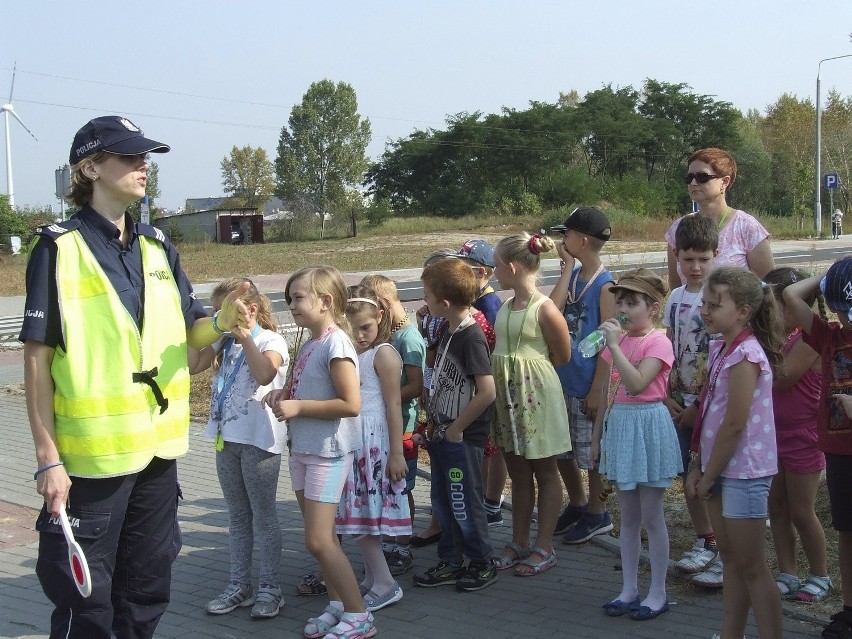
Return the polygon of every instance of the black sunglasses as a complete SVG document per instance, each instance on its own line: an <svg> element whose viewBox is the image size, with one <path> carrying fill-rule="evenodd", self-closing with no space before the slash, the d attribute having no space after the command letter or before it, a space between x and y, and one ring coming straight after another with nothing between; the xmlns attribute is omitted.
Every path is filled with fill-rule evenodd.
<svg viewBox="0 0 852 639"><path fill-rule="evenodd" d="M704 172L699 172L697 173L687 173L684 180L686 184L692 183L693 179L699 184L705 184L711 180L719 178L721 176L709 174Z"/></svg>

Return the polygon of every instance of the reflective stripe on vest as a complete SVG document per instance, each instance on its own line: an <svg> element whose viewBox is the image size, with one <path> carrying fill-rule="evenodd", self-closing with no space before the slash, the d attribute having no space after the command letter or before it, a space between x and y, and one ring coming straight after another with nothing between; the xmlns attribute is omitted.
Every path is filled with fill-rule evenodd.
<svg viewBox="0 0 852 639"><path fill-rule="evenodd" d="M188 449L189 387L186 347L186 333L179 292L162 245L155 240L141 235L137 236L142 257L144 284L144 317L142 334L79 232L68 232L57 238L57 283L65 348L56 350L51 370L55 388L54 403L56 436L59 452L69 474L81 477L102 477L128 474L144 469L153 457L174 458L184 454ZM156 368L158 372L155 380L170 403L161 415L153 393L147 385L133 381L133 373Z"/></svg>

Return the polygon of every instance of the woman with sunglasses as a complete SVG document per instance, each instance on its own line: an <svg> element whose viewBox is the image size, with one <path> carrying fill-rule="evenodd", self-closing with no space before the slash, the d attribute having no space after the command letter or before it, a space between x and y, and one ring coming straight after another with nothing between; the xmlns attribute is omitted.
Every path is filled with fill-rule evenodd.
<svg viewBox="0 0 852 639"><path fill-rule="evenodd" d="M774 266L768 232L754 217L742 210L733 209L726 201L727 192L735 182L737 171L736 162L730 154L720 148L705 148L694 152L688 161L688 172L685 177L689 195L699 208L696 214L706 216L715 221L719 230L719 252L714 262L714 268L727 265L738 266L750 270L762 279ZM680 222L679 218L670 227L664 236L668 245L668 261L669 283L672 290L684 284L684 280L678 269L678 263L675 254L675 234Z"/></svg>
<svg viewBox="0 0 852 639"><path fill-rule="evenodd" d="M736 179L737 164L730 154L720 148L705 148L694 152L688 162L688 171L684 180L691 198L699 208L697 214L713 221L718 229L718 251L711 268L728 265L746 268L762 279L774 266L768 232L752 215L727 205L726 194ZM696 535L696 543L676 564L678 571L692 574L691 583L706 588L720 588L723 584L723 564L716 551L715 539L705 501L694 500L689 508L691 521ZM686 327L693 335L704 335L703 325L694 306L695 299L700 304L701 292L697 293L691 304L684 304L684 299L686 279L680 271L675 249L676 232L683 218L678 218L664 235L668 246L668 269L672 300L667 319L673 334L677 334L676 326ZM678 427L679 439L686 444L689 440L698 404L679 402L680 409L670 405L670 411ZM695 364L693 380L698 383L705 377L709 340L702 338L695 343L696 348L691 357ZM682 397L688 386L672 375L672 394ZM690 251L683 256L688 260ZM679 297L674 297L680 288Z"/></svg>
<svg viewBox="0 0 852 639"><path fill-rule="evenodd" d="M187 345L200 349L248 321L245 305L237 299L249 285L224 298L220 312L208 318L181 267L176 249L157 228L133 221L126 208L146 194L148 154L169 152L169 146L149 139L127 118L108 116L93 119L77 132L70 150L71 189L67 199L80 209L70 220L42 227L30 253L26 277L27 291L25 319L19 339L24 342L27 409L35 446L37 491L45 500L35 526L40 534L36 572L45 594L53 605L50 638L103 639L150 639L170 600L171 565L182 545L177 520L178 485L175 459L187 452L189 418ZM76 590L58 514L67 508L76 539L86 555L91 573L91 594L86 599Z"/></svg>

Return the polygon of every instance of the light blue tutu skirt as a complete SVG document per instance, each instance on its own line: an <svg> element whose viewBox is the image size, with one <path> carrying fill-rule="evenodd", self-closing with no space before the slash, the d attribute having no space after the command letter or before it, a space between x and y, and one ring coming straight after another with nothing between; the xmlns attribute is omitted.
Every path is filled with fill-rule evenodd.
<svg viewBox="0 0 852 639"><path fill-rule="evenodd" d="M662 402L614 404L605 415L601 449L600 471L621 490L634 490L639 485L661 488L668 488L673 480L683 469L677 434L669 412Z"/></svg>

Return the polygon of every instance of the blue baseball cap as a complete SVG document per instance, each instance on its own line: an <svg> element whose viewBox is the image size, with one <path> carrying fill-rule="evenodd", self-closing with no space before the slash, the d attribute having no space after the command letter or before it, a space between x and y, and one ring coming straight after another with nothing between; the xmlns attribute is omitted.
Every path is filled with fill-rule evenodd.
<svg viewBox="0 0 852 639"><path fill-rule="evenodd" d="M852 322L852 257L846 257L833 263L819 284L828 306L834 311L840 313L847 313Z"/></svg>
<svg viewBox="0 0 852 639"><path fill-rule="evenodd" d="M455 253L456 257L466 258L487 267L494 268L494 249L490 244L481 239L471 239L464 243L460 249Z"/></svg>
<svg viewBox="0 0 852 639"><path fill-rule="evenodd" d="M119 116L103 116L91 120L76 133L72 145L69 158L69 164L73 166L84 159L99 152L103 151L118 155L134 155L148 153L165 153L171 149L168 145L146 138L140 128L133 124L129 119Z"/></svg>

